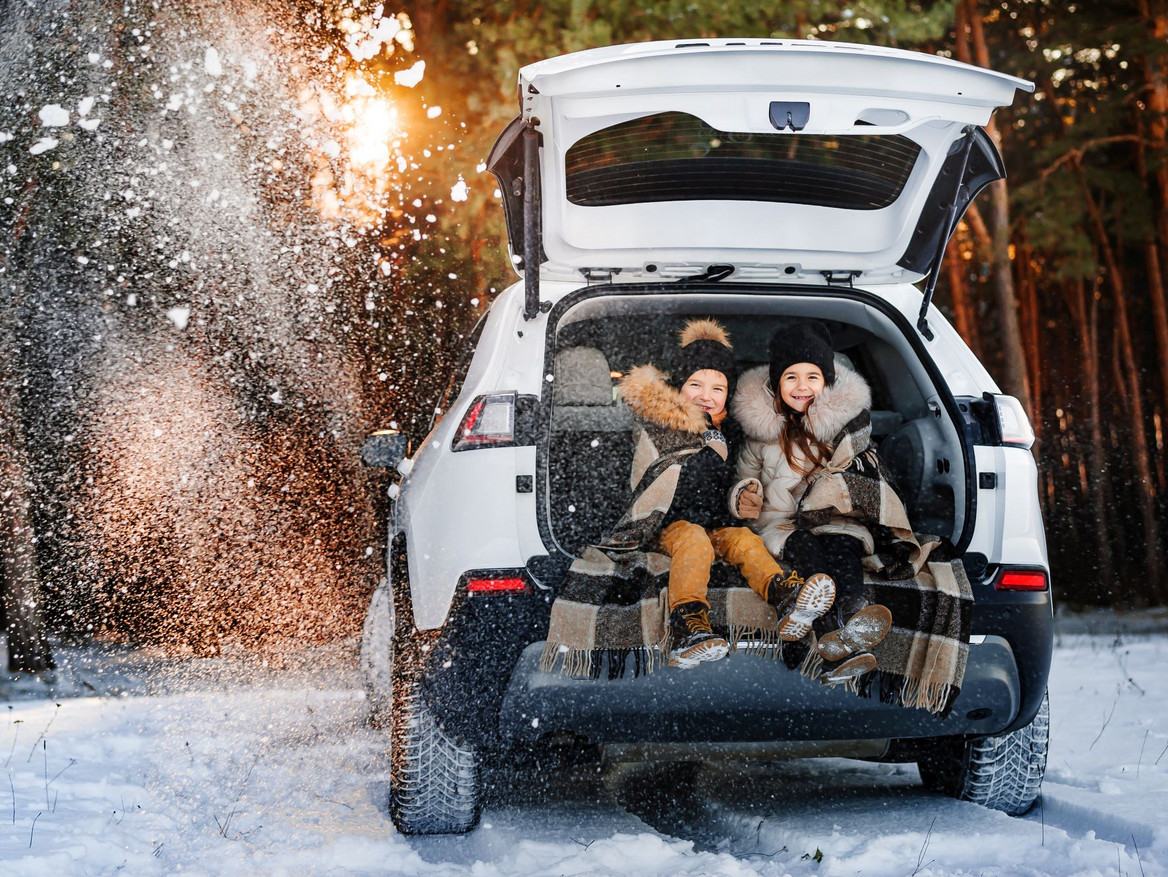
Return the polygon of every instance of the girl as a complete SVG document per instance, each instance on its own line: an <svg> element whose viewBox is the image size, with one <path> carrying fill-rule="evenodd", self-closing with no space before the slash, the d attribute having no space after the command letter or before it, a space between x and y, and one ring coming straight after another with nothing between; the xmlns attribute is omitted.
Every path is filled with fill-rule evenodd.
<svg viewBox="0 0 1168 877"><path fill-rule="evenodd" d="M828 668L822 680L832 683L854 679L876 668L877 659L868 652L888 634L892 615L885 606L872 605L863 579L864 559L873 556L908 556L920 545L877 546L874 531L886 538L888 521L908 524L903 504L888 481L871 439L871 391L861 375L835 361L829 329L819 321L805 319L780 328L770 340L770 363L743 374L731 409L748 437L737 459L740 481L731 497L739 517L754 518L753 527L769 550L787 569L824 571L836 582L835 610L815 624L814 646ZM896 542L913 539L906 527L896 527ZM762 510L755 516L756 498L746 496L752 492L762 493Z"/></svg>

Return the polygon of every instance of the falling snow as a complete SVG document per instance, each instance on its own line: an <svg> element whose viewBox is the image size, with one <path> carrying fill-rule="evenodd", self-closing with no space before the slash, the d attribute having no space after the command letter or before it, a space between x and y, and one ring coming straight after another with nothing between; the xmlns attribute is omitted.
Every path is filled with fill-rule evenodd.
<svg viewBox="0 0 1168 877"><path fill-rule="evenodd" d="M29 149L30 154L35 155L39 155L55 148L60 143L57 139L49 137L45 137L37 140Z"/></svg>
<svg viewBox="0 0 1168 877"><path fill-rule="evenodd" d="M182 330L186 329L190 315L190 308L182 306L176 306L167 310L166 315L167 319L171 321L177 330Z"/></svg>
<svg viewBox="0 0 1168 877"><path fill-rule="evenodd" d="M70 120L69 112L57 104L51 104L43 107L37 112L42 126L49 127L62 127L68 125Z"/></svg>
<svg viewBox="0 0 1168 877"><path fill-rule="evenodd" d="M425 70L425 61L419 61L413 65L407 70L394 72L394 80L396 84L406 87L413 87L422 81Z"/></svg>

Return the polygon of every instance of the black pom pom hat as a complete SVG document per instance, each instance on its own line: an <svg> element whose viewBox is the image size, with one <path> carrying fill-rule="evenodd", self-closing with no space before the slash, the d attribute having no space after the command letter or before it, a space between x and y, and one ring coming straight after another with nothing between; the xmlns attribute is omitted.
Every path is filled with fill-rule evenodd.
<svg viewBox="0 0 1168 877"><path fill-rule="evenodd" d="M792 365L803 362L811 363L821 368L826 386L832 386L835 381L834 354L830 330L821 321L808 319L796 321L780 327L772 336L769 347L770 358L769 373L771 389L777 392L782 375Z"/></svg>

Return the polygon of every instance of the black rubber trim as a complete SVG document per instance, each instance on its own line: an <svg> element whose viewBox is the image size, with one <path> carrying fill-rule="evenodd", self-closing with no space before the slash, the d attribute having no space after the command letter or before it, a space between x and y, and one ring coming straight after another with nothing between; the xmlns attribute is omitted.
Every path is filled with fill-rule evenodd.
<svg viewBox="0 0 1168 877"><path fill-rule="evenodd" d="M965 137L955 140L934 182L905 252L896 265L925 276L940 269L941 239L947 229L956 230L958 222L973 201L984 188L997 180L1006 178L1005 166L997 149L986 130L976 125L973 131L973 142L950 225L946 221L953 206L949 201L953 187L953 176L959 172L964 158Z"/></svg>
<svg viewBox="0 0 1168 877"><path fill-rule="evenodd" d="M1000 421L995 400L992 394L985 392L981 397L967 396L956 397L957 404L964 415L964 422L971 435L971 440L974 445L996 447L1003 446Z"/></svg>
<svg viewBox="0 0 1168 877"><path fill-rule="evenodd" d="M501 705L519 656L527 646L546 637L550 615L551 595L534 587L526 591L468 594L465 584L472 578L527 576L525 569L472 569L461 576L445 623L422 657L420 676L426 701L444 732L476 747L495 748L500 745L499 716Z"/></svg>
<svg viewBox="0 0 1168 877"><path fill-rule="evenodd" d="M1021 689L1019 714L1002 734L1028 725L1039 709L1047 686L1053 653L1054 637L1053 602L1049 568L1041 565L1011 564L992 564L985 567L980 578L971 580L975 606L972 635L998 635L1007 640L1015 654ZM1042 591L998 590L994 584L1002 570L1043 572L1047 577L1048 587Z"/></svg>
<svg viewBox="0 0 1168 877"><path fill-rule="evenodd" d="M522 116L517 116L508 123L493 145L488 155L487 166L499 185L511 254L523 258L525 248L523 198L524 184L524 167L523 134L526 124ZM548 260L541 240L539 244L539 259L541 264ZM538 133L541 149L543 144L543 135Z"/></svg>

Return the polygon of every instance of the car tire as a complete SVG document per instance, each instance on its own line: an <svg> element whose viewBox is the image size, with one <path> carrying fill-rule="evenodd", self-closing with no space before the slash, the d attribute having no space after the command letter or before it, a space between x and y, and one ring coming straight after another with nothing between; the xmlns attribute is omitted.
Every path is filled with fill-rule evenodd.
<svg viewBox="0 0 1168 877"><path fill-rule="evenodd" d="M922 781L928 789L1014 815L1021 815L1029 811L1038 799L1046 767L1050 724L1048 695L1044 694L1039 710L1032 721L1024 727L1003 735L978 738L954 743L939 744L930 754L917 762Z"/></svg>
<svg viewBox="0 0 1168 877"><path fill-rule="evenodd" d="M394 659L395 613L392 594L388 581L383 579L373 594L365 617L360 644L360 664L369 710L369 723L375 727L386 727L391 713L392 697L392 671Z"/></svg>
<svg viewBox="0 0 1168 877"><path fill-rule="evenodd" d="M480 816L482 792L480 757L474 748L464 745L442 731L416 683L411 683L392 713L390 799L390 813L396 827L405 835L466 833L476 825Z"/></svg>

